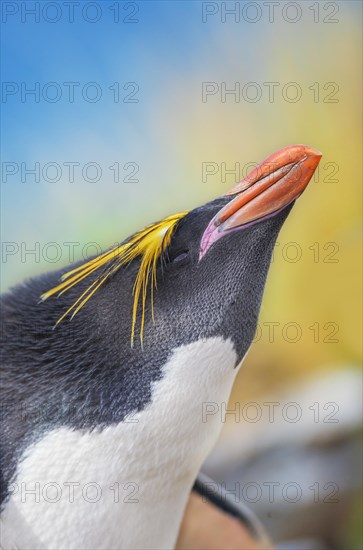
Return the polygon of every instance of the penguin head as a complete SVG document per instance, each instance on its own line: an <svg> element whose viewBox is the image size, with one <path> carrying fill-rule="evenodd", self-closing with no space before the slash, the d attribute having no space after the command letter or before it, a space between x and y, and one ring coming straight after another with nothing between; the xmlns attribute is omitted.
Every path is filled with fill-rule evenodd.
<svg viewBox="0 0 363 550"><path fill-rule="evenodd" d="M283 149L269 157L225 195L189 212L172 216L150 226L133 236L119 247L66 274L66 281L44 295L45 299L58 291L65 292L68 286L75 302L69 302L61 319L68 313L77 314L72 322L79 321L88 313L96 317L97 327L114 341L131 342L134 351L168 349L216 335L232 341L240 359L244 356L254 336L264 287L275 240L294 202L307 186L321 157L320 151L301 145L295 145ZM102 267L101 273L89 287L89 275Z"/></svg>
<svg viewBox="0 0 363 550"><path fill-rule="evenodd" d="M177 225L169 246L160 265L157 287L153 300L154 322L149 306L145 313L145 325L143 344L146 348L149 341L155 342L155 338L159 338L158 347L165 341L172 342L177 346L199 340L217 336L232 340L238 356L238 362L246 353L254 336L264 287L275 240L292 206L290 204L274 217L228 232L209 245L205 245L212 222L223 208L228 205L228 198L219 198L189 212Z"/></svg>

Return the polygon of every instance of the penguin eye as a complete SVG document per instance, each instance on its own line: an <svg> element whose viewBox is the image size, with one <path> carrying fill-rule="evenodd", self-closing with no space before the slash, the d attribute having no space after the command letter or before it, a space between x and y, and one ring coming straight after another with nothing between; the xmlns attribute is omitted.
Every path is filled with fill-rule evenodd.
<svg viewBox="0 0 363 550"><path fill-rule="evenodd" d="M189 250L185 249L186 250L179 251L171 258L170 259L172 264L178 264L186 260L189 256Z"/></svg>

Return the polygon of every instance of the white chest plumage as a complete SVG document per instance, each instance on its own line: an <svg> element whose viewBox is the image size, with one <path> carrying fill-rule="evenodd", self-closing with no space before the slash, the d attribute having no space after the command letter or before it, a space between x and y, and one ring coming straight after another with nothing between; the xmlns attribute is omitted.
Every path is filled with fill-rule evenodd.
<svg viewBox="0 0 363 550"><path fill-rule="evenodd" d="M26 450L18 467L12 494L1 516L2 548L63 549L170 548L174 546L183 511L192 485L201 465L218 436L222 423L221 414L203 415L207 403L227 402L237 370L234 368L237 358L232 342L221 338L209 338L176 349L164 367L162 378L153 384L151 401L143 411L135 414L122 423L100 430L83 432L64 427L50 432L42 439Z"/></svg>

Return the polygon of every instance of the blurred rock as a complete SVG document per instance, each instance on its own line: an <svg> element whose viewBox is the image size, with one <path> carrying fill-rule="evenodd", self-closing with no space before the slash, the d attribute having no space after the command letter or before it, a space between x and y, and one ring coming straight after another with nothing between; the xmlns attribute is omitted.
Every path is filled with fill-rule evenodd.
<svg viewBox="0 0 363 550"><path fill-rule="evenodd" d="M362 486L361 468L362 384L361 374L352 368L317 376L299 388L287 388L278 395L268 395L259 403L241 405L241 409L235 408L235 415L227 414L235 423L229 422L228 428L202 469L217 481L239 501L243 502L252 509L263 522L274 542L290 539L310 538L320 541L321 546L308 546L303 548L344 548L343 541L351 513ZM297 549L304 546L290 546Z"/></svg>
<svg viewBox="0 0 363 550"><path fill-rule="evenodd" d="M327 550L327 547L320 541L313 539L299 539L297 540L290 540L279 544L275 546L275 550Z"/></svg>

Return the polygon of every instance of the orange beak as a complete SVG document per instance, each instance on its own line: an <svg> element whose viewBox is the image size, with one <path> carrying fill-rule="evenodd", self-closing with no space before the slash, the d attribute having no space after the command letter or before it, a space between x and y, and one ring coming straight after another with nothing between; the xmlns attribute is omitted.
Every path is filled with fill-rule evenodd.
<svg viewBox="0 0 363 550"><path fill-rule="evenodd" d="M316 168L323 154L316 149L303 145L292 145L284 148L271 155L250 173L245 179L238 183L224 195L234 197L228 204L223 207L211 221L202 238L200 253L200 258L203 256L212 243L222 237L225 232L248 225L272 216L297 199L300 194L304 191L312 177Z"/></svg>

